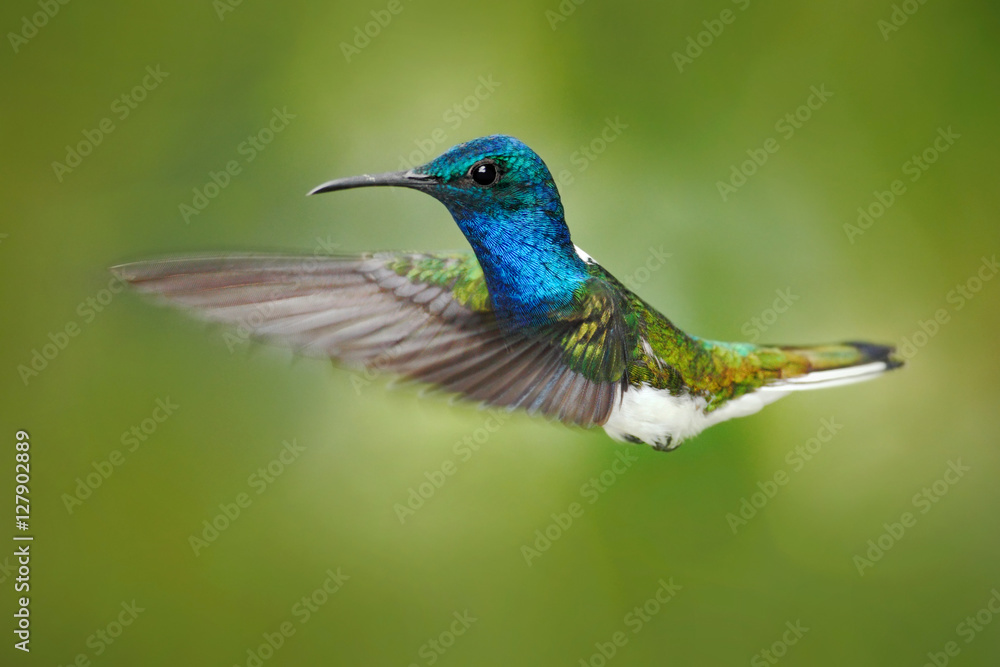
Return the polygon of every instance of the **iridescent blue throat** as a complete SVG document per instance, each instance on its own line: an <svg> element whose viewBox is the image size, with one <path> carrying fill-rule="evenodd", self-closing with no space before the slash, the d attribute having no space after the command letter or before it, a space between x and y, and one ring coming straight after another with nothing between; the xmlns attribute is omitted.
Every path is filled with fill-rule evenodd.
<svg viewBox="0 0 1000 667"><path fill-rule="evenodd" d="M461 230L465 234L481 265L494 308L500 321L510 328L531 327L548 323L553 314L571 305L576 292L589 277L585 263L577 255L559 205L557 211L532 208L511 212L503 211L492 213L470 209L452 201L445 203Z"/></svg>

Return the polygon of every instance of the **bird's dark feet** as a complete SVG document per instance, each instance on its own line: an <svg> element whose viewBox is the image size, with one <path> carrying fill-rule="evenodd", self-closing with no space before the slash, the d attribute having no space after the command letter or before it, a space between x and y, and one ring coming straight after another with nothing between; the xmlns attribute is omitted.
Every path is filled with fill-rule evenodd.
<svg viewBox="0 0 1000 667"><path fill-rule="evenodd" d="M674 439L672 435L667 435L656 440L652 445L655 450L667 452L673 451L681 443L673 444Z"/></svg>

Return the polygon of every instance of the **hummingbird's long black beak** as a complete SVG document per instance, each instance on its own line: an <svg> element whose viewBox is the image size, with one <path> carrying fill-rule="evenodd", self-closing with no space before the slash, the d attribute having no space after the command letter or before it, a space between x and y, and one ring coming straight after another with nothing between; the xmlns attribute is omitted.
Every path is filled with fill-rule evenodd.
<svg viewBox="0 0 1000 667"><path fill-rule="evenodd" d="M307 193L309 195L362 187L387 186L407 187L417 189L421 189L439 181L436 177L424 174L417 173L412 170L392 172L370 175L366 174L329 181L318 186Z"/></svg>

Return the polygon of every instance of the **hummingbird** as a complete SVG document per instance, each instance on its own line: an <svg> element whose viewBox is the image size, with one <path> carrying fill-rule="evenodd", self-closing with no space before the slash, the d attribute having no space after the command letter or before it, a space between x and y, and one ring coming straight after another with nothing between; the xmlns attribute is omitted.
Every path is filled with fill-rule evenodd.
<svg viewBox="0 0 1000 667"><path fill-rule="evenodd" d="M490 406L517 409L586 428L601 426L612 439L669 451L709 427L732 418L750 415L789 393L868 380L903 364L891 346L860 342L799 346L720 342L686 334L573 243L558 190L546 163L531 149L513 136L491 135L456 145L426 164L407 170L331 180L309 191L310 195L364 187L392 186L421 191L444 204L471 247L472 253L382 252L335 256L234 255L181 257L131 263L113 267L112 272L139 291L156 296L208 320L236 325L253 337L292 346L303 353L331 358L344 365L385 371Z"/></svg>

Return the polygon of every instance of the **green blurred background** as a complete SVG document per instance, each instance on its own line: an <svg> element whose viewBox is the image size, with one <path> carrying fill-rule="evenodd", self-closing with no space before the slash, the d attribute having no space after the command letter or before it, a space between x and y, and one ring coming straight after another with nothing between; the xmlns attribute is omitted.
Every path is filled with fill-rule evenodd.
<svg viewBox="0 0 1000 667"><path fill-rule="evenodd" d="M562 3L298 2L68 3L35 32L24 26L41 6L17 0L0 8L7 52L2 56L0 278L4 318L0 363L0 488L12 514L14 433L25 428L32 443L32 653L13 650L13 544L0 550L5 664L100 665L740 665L923 665L932 653L960 665L994 665L1000 658L1000 621L984 610L1000 581L997 470L1000 285L984 262L1000 250L996 179L998 80L997 8L985 2L906 4L890 32L891 2ZM331 177L394 169L413 151L428 157L460 141L499 131L524 139L557 172L574 240L689 331L710 338L805 344L850 339L921 343L906 369L869 384L791 396L754 417L723 423L669 455L516 414L497 427L489 414L268 348L251 345L136 297L108 292L108 265L153 255L213 250L337 251L465 248L464 240L439 203L417 193L381 189L306 199L305 190ZM575 501L584 513L528 565L522 550ZM779 147L736 192L720 197L719 184L773 136ZM188 223L180 209L233 159L241 171ZM251 503L197 554L189 541L242 493ZM861 235L845 231L897 178L907 189ZM396 508L448 461L455 470L405 522ZM69 172L53 167L106 117L114 128ZM950 128L958 137L915 182L904 166ZM591 503L580 488L626 453L638 459ZM789 478L743 526L728 518L780 471ZM776 123L809 101L812 86L833 93L793 133ZM79 329L36 376L21 370L69 324ZM262 151L240 146L269 124L275 109L293 117ZM830 417L842 428L804 465L794 458ZM82 480L96 481L111 457L121 463L85 500L67 505ZM274 651L258 649L285 624L295 631ZM681 588L668 603L648 602L670 578ZM898 539L882 534L906 511L915 518ZM337 569L348 578L334 594L315 593ZM286 441L303 449L288 464L272 465ZM123 604L144 609L128 627L117 627ZM778 290L795 296L785 313L770 312ZM604 147L598 139L609 119L621 129ZM302 597L326 601L304 619ZM941 483L951 461L970 470ZM160 424L157 399L177 405ZM119 99L145 82L132 109ZM250 476L272 464L271 483ZM678 68L675 52L697 55ZM636 633L636 606L648 615ZM800 639L785 624L810 628Z"/></svg>

